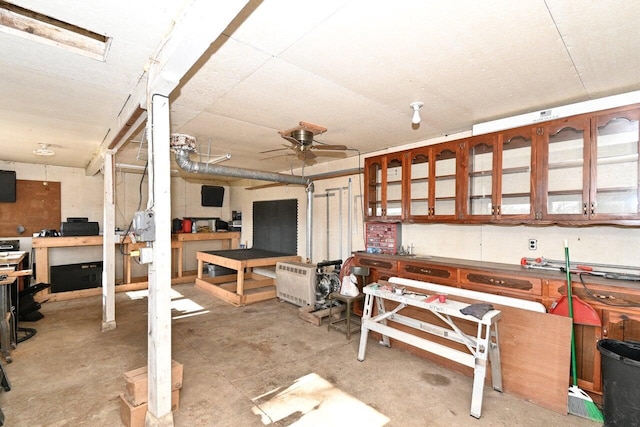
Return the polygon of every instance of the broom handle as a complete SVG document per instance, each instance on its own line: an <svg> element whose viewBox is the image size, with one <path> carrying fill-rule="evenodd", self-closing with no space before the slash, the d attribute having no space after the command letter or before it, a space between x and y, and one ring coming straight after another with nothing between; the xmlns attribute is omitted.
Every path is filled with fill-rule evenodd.
<svg viewBox="0 0 640 427"><path fill-rule="evenodd" d="M573 320L573 309L572 292L571 277L568 242L565 239L564 243L567 287L568 309L568 313L570 318L572 322L571 331L571 366L573 385L577 387L577 368L576 355L575 342Z"/></svg>

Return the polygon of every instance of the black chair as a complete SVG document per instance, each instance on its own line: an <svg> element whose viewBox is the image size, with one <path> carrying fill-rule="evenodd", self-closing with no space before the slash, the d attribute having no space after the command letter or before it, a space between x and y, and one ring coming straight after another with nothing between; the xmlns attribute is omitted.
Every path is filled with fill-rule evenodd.
<svg viewBox="0 0 640 427"><path fill-rule="evenodd" d="M45 316L38 311L41 307L41 304L34 300L34 295L48 288L52 285L44 283L39 283L35 285L28 287L19 292L17 310L17 320L22 321L33 322L41 319ZM33 328L17 327L16 332L16 342L19 343L31 338L38 332Z"/></svg>

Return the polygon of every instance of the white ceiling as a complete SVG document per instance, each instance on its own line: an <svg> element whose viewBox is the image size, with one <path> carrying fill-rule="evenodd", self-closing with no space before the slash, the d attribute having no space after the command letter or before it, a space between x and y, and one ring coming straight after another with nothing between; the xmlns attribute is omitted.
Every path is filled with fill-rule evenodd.
<svg viewBox="0 0 640 427"><path fill-rule="evenodd" d="M171 131L195 136L205 151L209 142L212 154L232 154L224 165L279 172L301 164L294 156L272 157L289 151L260 154L288 143L277 133L305 121L329 128L319 139L322 143L346 145L366 153L471 129L475 123L640 89L640 7L637 1L517 0L466 1L266 0L252 1L192 69L171 97ZM118 114L140 79L145 77L144 67L190 1L164 0L47 0L12 0L16 4L113 38L106 62L0 32L0 158L4 160L85 168L103 150ZM137 143L130 142L116 155L119 163L144 164L136 159ZM421 126L412 128L410 102L423 101ZM32 153L39 143L53 144L56 156L40 157ZM320 162L334 159L322 156Z"/></svg>

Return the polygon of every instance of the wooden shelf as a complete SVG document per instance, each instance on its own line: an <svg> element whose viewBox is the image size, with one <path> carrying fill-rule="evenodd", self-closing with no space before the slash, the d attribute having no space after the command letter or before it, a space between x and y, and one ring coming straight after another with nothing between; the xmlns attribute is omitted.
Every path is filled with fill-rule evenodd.
<svg viewBox="0 0 640 427"><path fill-rule="evenodd" d="M608 193L635 193L639 190L638 189L634 187L610 187L606 188L597 188L596 191L597 194Z"/></svg>
<svg viewBox="0 0 640 427"><path fill-rule="evenodd" d="M456 179L456 175L454 174L451 174L447 175L435 176L436 181L454 180Z"/></svg>
<svg viewBox="0 0 640 427"><path fill-rule="evenodd" d="M520 167L513 167L503 168L502 170L502 174L504 175L513 174L530 173L531 171L531 167L529 166L522 166Z"/></svg>
<svg viewBox="0 0 640 427"><path fill-rule="evenodd" d="M597 160L597 165L621 164L628 163L637 163L638 159L638 154L631 154L627 155L616 156L598 157Z"/></svg>

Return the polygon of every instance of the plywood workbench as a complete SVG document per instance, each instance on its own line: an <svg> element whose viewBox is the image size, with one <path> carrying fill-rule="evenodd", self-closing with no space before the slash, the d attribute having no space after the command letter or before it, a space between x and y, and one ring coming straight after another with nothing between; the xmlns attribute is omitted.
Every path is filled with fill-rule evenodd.
<svg viewBox="0 0 640 427"><path fill-rule="evenodd" d="M103 236L94 236L39 237L33 238L32 246L34 250L34 262L37 266L36 273L36 282L41 283L49 283L50 279L49 250L53 248L74 248L88 246L103 246ZM171 248L175 251L173 260L176 264L175 276L172 280L172 284L189 282L193 280L195 276L184 276L183 265L183 250L185 243L195 241L222 241L222 249L234 249L239 247L240 232L212 232L210 233L181 233L172 235ZM123 262L123 283L115 288L117 292L143 289L147 288L147 281L133 281L131 275L131 256L125 256ZM99 288L57 293L49 293L49 288L39 295L39 299L62 300L94 295L98 295L102 292ZM116 244L124 246L124 253L128 254L146 244L143 243L132 243L130 239L121 237L121 241Z"/></svg>
<svg viewBox="0 0 640 427"><path fill-rule="evenodd" d="M296 255L290 255L258 249L240 249L236 250L197 252L198 270L196 281L196 286L212 294L217 297L237 306L249 304L277 297L275 283L273 278L257 274L251 270L255 267L275 266L277 262L300 262L300 257ZM203 273L205 262L235 270L236 274L217 277L206 277Z"/></svg>

